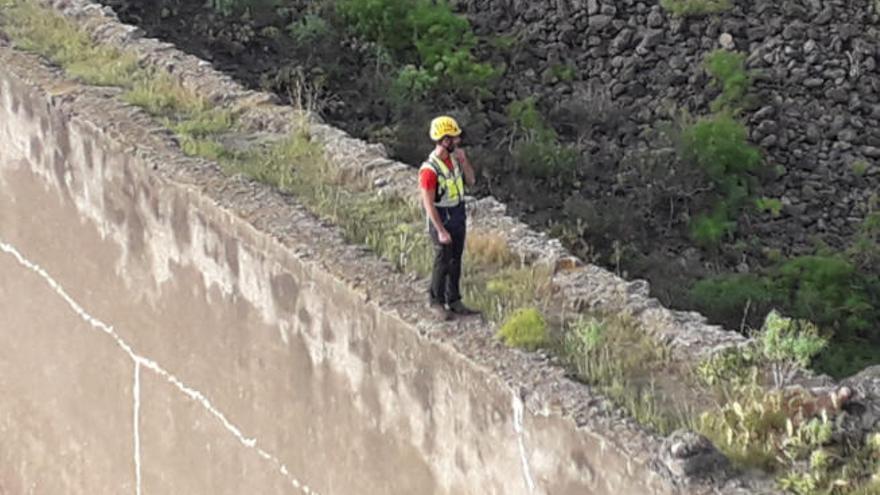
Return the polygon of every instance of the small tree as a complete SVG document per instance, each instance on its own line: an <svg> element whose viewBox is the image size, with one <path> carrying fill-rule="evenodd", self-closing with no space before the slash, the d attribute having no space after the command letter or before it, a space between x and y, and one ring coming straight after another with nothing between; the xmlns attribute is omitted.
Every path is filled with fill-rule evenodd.
<svg viewBox="0 0 880 495"><path fill-rule="evenodd" d="M756 339L762 354L770 366L776 388L781 388L791 381L799 369L807 367L812 359L826 346L827 340L819 335L817 326L807 320L796 320L784 317L775 310L771 310L767 316L763 326Z"/></svg>

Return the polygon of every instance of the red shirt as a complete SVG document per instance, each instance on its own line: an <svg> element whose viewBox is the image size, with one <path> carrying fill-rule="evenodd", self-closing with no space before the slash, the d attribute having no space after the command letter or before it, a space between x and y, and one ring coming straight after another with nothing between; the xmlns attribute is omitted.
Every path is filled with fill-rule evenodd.
<svg viewBox="0 0 880 495"><path fill-rule="evenodd" d="M437 186L437 173L431 168L423 168L419 174L419 178L420 188L426 190L435 191ZM449 170L453 171L453 165L451 157L447 156L443 161Z"/></svg>

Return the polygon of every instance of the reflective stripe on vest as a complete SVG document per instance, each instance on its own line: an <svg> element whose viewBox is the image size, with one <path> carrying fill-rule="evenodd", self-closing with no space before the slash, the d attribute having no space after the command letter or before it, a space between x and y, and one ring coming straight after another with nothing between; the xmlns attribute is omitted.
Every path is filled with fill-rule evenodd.
<svg viewBox="0 0 880 495"><path fill-rule="evenodd" d="M460 165L454 157L450 157L453 163L453 171L450 171L443 160L438 157L432 152L429 157L429 161L424 163L419 170L429 168L435 172L437 176L437 192L434 203L436 207L453 207L459 205L462 199L464 192L464 184L463 177Z"/></svg>

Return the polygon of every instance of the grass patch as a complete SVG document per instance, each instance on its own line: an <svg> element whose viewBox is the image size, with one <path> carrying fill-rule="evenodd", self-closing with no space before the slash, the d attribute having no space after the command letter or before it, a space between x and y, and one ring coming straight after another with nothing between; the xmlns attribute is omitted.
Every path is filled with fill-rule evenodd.
<svg viewBox="0 0 880 495"><path fill-rule="evenodd" d="M567 324L567 331L558 343L558 351L576 372L579 379L596 387L614 402L623 408L640 423L651 427L661 434L667 434L690 423L690 413L686 407L677 408L662 402L657 392L659 372L670 364L671 358L667 349L639 330L634 322L621 315L598 316L594 315L582 315Z"/></svg>
<svg viewBox="0 0 880 495"><path fill-rule="evenodd" d="M0 5L2 9L1 19L4 29L21 49L40 54L64 68L73 77L91 85L129 87L140 70L136 56L110 47L96 46L88 36L59 15L42 8L30 2L19 0L5 0Z"/></svg>
<svg viewBox="0 0 880 495"><path fill-rule="evenodd" d="M731 0L661 0L661 6L666 10L677 16L687 17L692 16L701 16L710 14L714 14L726 11L732 8Z"/></svg>
<svg viewBox="0 0 880 495"><path fill-rule="evenodd" d="M468 233L466 243L465 258L471 262L481 265L504 267L512 265L517 261L517 257L510 251L506 238L502 234L491 232L482 232L478 231Z"/></svg>

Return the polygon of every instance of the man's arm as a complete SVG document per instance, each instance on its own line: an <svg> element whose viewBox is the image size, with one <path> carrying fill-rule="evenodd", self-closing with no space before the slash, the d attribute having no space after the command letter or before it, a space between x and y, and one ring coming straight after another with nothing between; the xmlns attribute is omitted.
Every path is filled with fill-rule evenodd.
<svg viewBox="0 0 880 495"><path fill-rule="evenodd" d="M466 185L471 188L475 183L475 176L474 169L463 148L456 148L454 152L457 159L462 168Z"/></svg>
<svg viewBox="0 0 880 495"><path fill-rule="evenodd" d="M435 205L435 189L431 188L420 187L421 196L424 208L427 213L430 220L438 234L438 241L442 244L447 244L451 242L451 236L445 228L440 217Z"/></svg>

